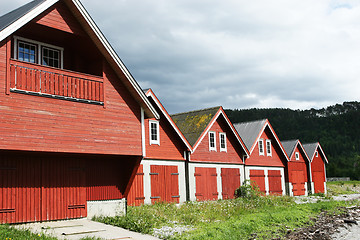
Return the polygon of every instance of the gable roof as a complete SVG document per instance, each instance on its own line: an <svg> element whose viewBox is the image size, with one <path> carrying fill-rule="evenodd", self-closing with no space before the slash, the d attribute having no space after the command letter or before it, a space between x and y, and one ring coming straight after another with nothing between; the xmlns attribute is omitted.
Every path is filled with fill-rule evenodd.
<svg viewBox="0 0 360 240"><path fill-rule="evenodd" d="M252 147L256 141L264 126L267 120L268 119L263 119L261 120L253 121L249 122L239 123L234 124L234 126L237 131L244 141L246 145L246 146L250 151L251 152Z"/></svg>
<svg viewBox="0 0 360 240"><path fill-rule="evenodd" d="M297 146L299 146L301 150L304 154L309 163L310 161L310 159L308 155L300 141L297 139L293 140L291 140L281 141L281 142L288 156L288 157L290 161L294 153Z"/></svg>
<svg viewBox="0 0 360 240"><path fill-rule="evenodd" d="M151 88L149 89L144 89L144 91L147 97L152 98L155 103L160 110L163 114L172 127L181 139L186 146L187 146L190 151L192 150L192 147L180 130L175 123L166 110L157 97Z"/></svg>
<svg viewBox="0 0 360 240"><path fill-rule="evenodd" d="M215 107L199 110L181 113L170 115L176 124L182 132L190 144L193 146L199 138L212 119L218 111L220 107Z"/></svg>
<svg viewBox="0 0 360 240"><path fill-rule="evenodd" d="M221 106L216 107L187 112L170 115L178 127L191 145L192 147L192 152L194 152L202 140L220 115L222 115L248 157L249 153L243 141L235 129Z"/></svg>
<svg viewBox="0 0 360 240"><path fill-rule="evenodd" d="M0 42L9 36L49 8L56 3L62 1L74 12L80 13L74 15L78 20L89 36L94 42L118 76L123 75L125 78L124 84L131 94L142 107L147 115L151 117L159 118L158 114L150 103L140 87L105 37L90 16L79 0L35 0L0 17Z"/></svg>
<svg viewBox="0 0 360 240"><path fill-rule="evenodd" d="M47 0L35 0L33 1L28 3L6 14L0 17L0 31L7 27L20 18L45 1Z"/></svg>
<svg viewBox="0 0 360 240"><path fill-rule="evenodd" d="M320 152L323 156L327 164L328 162L328 160L319 142L315 142L317 143L311 143L303 144L303 146L306 152L310 158L311 162L312 161L315 155L315 152L318 147L320 150Z"/></svg>
<svg viewBox="0 0 360 240"><path fill-rule="evenodd" d="M287 140L285 141L281 141L282 144L286 152L289 157L289 159L292 155L292 154L295 149L298 142L298 140Z"/></svg>
<svg viewBox="0 0 360 240"><path fill-rule="evenodd" d="M283 154L287 161L289 160L287 155L280 141L277 136L268 119L261 119L263 120L249 121L251 122L238 123L234 124L234 127L244 141L251 154L255 147L258 140L263 132L267 127L269 128L271 133L275 139Z"/></svg>

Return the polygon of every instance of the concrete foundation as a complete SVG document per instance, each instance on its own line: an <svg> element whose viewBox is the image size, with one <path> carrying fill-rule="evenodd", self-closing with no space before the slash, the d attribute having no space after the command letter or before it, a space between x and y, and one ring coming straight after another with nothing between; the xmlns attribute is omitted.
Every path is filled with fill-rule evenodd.
<svg viewBox="0 0 360 240"><path fill-rule="evenodd" d="M95 201L87 201L87 218L90 219L96 216L106 216L113 217L119 215L125 215L126 213L126 199L124 198L122 199L113 200Z"/></svg>

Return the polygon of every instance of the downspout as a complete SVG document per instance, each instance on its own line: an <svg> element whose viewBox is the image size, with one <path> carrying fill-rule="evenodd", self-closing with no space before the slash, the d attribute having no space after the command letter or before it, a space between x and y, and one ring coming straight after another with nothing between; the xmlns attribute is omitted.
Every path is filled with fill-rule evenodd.
<svg viewBox="0 0 360 240"><path fill-rule="evenodd" d="M185 156L185 183L186 187L185 185L186 193L186 201L190 201L190 189L189 176L190 178L189 173L189 167L190 155L190 151L187 150L184 152Z"/></svg>

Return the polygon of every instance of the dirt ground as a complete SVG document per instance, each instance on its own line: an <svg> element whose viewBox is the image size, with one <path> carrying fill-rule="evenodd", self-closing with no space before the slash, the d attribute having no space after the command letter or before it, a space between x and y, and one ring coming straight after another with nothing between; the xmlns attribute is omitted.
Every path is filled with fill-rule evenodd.
<svg viewBox="0 0 360 240"><path fill-rule="evenodd" d="M294 231L289 230L289 231L285 239L296 240L300 239L305 240L311 239L318 240L356 240L360 239L360 206L352 206L354 207L342 208L341 214L335 214L326 212L322 212L317 218L313 219L314 225L298 229ZM351 194L345 198L352 199Z"/></svg>

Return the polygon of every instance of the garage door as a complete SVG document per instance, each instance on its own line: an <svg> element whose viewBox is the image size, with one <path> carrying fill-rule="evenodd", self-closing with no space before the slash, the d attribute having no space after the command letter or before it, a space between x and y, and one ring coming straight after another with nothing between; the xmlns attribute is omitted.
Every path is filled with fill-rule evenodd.
<svg viewBox="0 0 360 240"><path fill-rule="evenodd" d="M196 199L201 201L204 200L217 200L218 198L217 183L217 177L216 168L207 168L195 167L195 172L194 177L195 175L196 189L196 194L195 192Z"/></svg>
<svg viewBox="0 0 360 240"><path fill-rule="evenodd" d="M298 196L305 195L305 175L304 171L293 171L291 172L292 176L292 180L293 192L294 196Z"/></svg>
<svg viewBox="0 0 360 240"><path fill-rule="evenodd" d="M325 177L324 172L320 171L314 171L313 173L313 177L314 187L315 193L324 193L324 183Z"/></svg>
<svg viewBox="0 0 360 240"><path fill-rule="evenodd" d="M282 186L282 180L281 171L279 170L268 170L269 191L269 194L274 195L282 195L283 191Z"/></svg>
<svg viewBox="0 0 360 240"><path fill-rule="evenodd" d="M29 157L28 155L0 154L0 222L4 223L27 222L53 220L86 217L86 193L84 164L82 160L72 159L51 158L37 157Z"/></svg>
<svg viewBox="0 0 360 240"><path fill-rule="evenodd" d="M240 187L240 170L237 168L223 168L221 169L222 189L222 195L223 199L233 199L234 197L235 190Z"/></svg>
<svg viewBox="0 0 360 240"><path fill-rule="evenodd" d="M266 193L265 186L265 177L264 170L250 170L250 180L254 183L259 187L260 192Z"/></svg>
<svg viewBox="0 0 360 240"><path fill-rule="evenodd" d="M158 201L169 202L174 202L179 203L179 178L178 167L176 166L150 165L151 188L151 199L153 203Z"/></svg>
<svg viewBox="0 0 360 240"><path fill-rule="evenodd" d="M144 182L143 178L144 176L143 169L143 165L140 165L134 179L130 190L128 196L127 200L129 205L138 206L144 204L144 198L145 200L144 193Z"/></svg>

